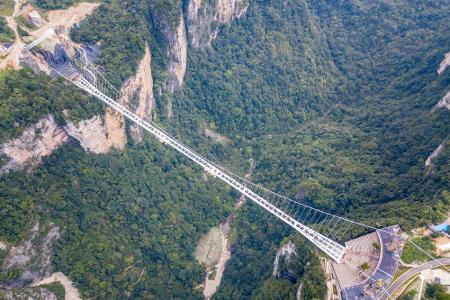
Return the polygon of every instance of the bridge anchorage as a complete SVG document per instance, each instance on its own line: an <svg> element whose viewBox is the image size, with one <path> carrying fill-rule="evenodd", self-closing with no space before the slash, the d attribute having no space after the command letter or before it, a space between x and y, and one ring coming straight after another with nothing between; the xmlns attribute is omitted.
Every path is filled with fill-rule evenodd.
<svg viewBox="0 0 450 300"><path fill-rule="evenodd" d="M343 299L357 299L352 296L356 289L357 293L376 283L379 291L383 292L384 297L391 298L386 289L393 277L393 271L397 271L398 261L404 243L407 239L398 226L394 226L380 229L323 211L280 195L235 174L195 152L172 136L149 118L142 118L135 113L136 109L133 105L124 105L119 102L120 93L99 71L96 67L89 62L87 52L82 48L77 48L77 55L63 66L50 67L54 75L58 75L96 98L116 112L122 115L154 136L162 143L174 149L200 166L209 174L221 180L235 189L249 199L294 229L325 253L333 260L333 277L337 277L337 287ZM23 53L30 51L45 39L55 33L51 27L44 35L23 48ZM362 256L375 257L370 270L362 270L361 265L355 265ZM347 274L352 272L356 278L362 274L365 279L360 284L339 279L339 275L346 280ZM361 253L362 245L368 246L378 243L378 247L370 248L378 248L378 255L373 253ZM383 265L383 253L392 253L386 257L391 260L389 268ZM345 240L352 236L361 236L349 242ZM431 257L429 254L414 244L419 249ZM379 280L385 280L380 286Z"/></svg>

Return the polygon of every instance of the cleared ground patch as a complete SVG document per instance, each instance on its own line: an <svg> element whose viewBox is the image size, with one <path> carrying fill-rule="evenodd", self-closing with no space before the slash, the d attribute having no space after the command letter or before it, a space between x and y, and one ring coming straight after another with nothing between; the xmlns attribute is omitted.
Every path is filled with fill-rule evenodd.
<svg viewBox="0 0 450 300"><path fill-rule="evenodd" d="M208 233L201 237L194 253L195 258L201 263L203 263L208 267L213 267L217 262L219 258L221 253L222 243L222 238L221 233L219 227L212 227Z"/></svg>

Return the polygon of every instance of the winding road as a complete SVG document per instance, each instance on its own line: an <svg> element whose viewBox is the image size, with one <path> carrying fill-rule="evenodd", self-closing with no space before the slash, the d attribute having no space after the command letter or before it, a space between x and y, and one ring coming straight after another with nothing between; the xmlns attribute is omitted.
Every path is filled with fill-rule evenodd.
<svg viewBox="0 0 450 300"><path fill-rule="evenodd" d="M409 270L399 276L396 280L386 291L380 298L380 300L387 300L393 298L388 295L393 295L407 280L421 272L425 270L430 269L444 265L450 265L450 258L441 258L423 264Z"/></svg>

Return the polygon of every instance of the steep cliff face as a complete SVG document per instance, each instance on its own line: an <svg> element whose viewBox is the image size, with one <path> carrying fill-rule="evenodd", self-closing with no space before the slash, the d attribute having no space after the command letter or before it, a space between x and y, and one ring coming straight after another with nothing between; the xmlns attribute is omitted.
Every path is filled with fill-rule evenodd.
<svg viewBox="0 0 450 300"><path fill-rule="evenodd" d="M135 75L126 80L121 89L121 96L120 102L135 107L135 113L142 118L147 118L151 117L151 111L154 105L153 90L153 82L151 68L151 56L149 47L146 47L144 56L138 67L137 71ZM130 129L132 138L138 143L142 138L142 130L136 125L132 125ZM134 98L137 97L137 104L133 103Z"/></svg>
<svg viewBox="0 0 450 300"><path fill-rule="evenodd" d="M187 14L187 22L188 34L190 42L193 47L200 47L209 46L213 40L217 37L220 25L226 24L230 23L233 19L241 17L247 11L248 5L248 0L217 0L213 1L199 0L190 0L188 5Z"/></svg>
<svg viewBox="0 0 450 300"><path fill-rule="evenodd" d="M186 69L187 57L187 49L186 30L184 20L181 14L180 16L180 20L177 27L173 28L163 19L161 19L161 28L164 35L168 43L167 55L169 59L169 66L168 70L169 74L166 84L169 92L172 93L176 90L180 89L183 83Z"/></svg>
<svg viewBox="0 0 450 300"><path fill-rule="evenodd" d="M126 143L125 126L123 119L121 119L112 112L107 109L104 122L98 115L90 119L81 121L76 125L70 122L64 127L68 134L79 141L84 150L98 154L107 152L112 148L124 149Z"/></svg>
<svg viewBox="0 0 450 300"><path fill-rule="evenodd" d="M7 162L0 169L0 174L12 170L33 167L39 164L42 160L42 158L49 155L72 137L79 141L84 150L98 154L107 152L112 148L124 148L126 141L125 127L124 122L119 122L113 112L107 112L104 121L98 116L80 122L76 124L69 122L62 129L55 121L52 115L47 116L25 130L20 137L4 142L0 147L0 153L7 157Z"/></svg>
<svg viewBox="0 0 450 300"><path fill-rule="evenodd" d="M446 109L450 110L450 91L448 91L444 96L436 105L434 109L441 108L448 108ZM438 75L440 75L446 70L449 65L450 67L450 52L449 52L444 55L444 58L440 64L440 65L437 71Z"/></svg>
<svg viewBox="0 0 450 300"><path fill-rule="evenodd" d="M450 110L450 91L437 103L436 108L448 108L446 109Z"/></svg>
<svg viewBox="0 0 450 300"><path fill-rule="evenodd" d="M51 274L51 258L53 251L53 243L60 238L60 228L52 224L44 226L38 223L35 223L28 232L27 238L18 245L9 248L1 266L0 267L0 271L5 275L13 269L17 269L21 270L21 274L18 278L2 283L3 284L10 288L15 288L24 286L31 282L37 281Z"/></svg>
<svg viewBox="0 0 450 300"><path fill-rule="evenodd" d="M437 71L438 75L439 75L445 71L448 66L450 66L450 52L448 52L445 56L439 67Z"/></svg>
<svg viewBox="0 0 450 300"><path fill-rule="evenodd" d="M434 159L438 157L440 153L444 150L444 143L442 143L434 150L426 160L425 163L425 167L427 167L431 165Z"/></svg>
<svg viewBox="0 0 450 300"><path fill-rule="evenodd" d="M289 240L288 242L277 250L275 259L273 265L273 270L272 274L275 278L280 276L280 266L279 268L280 262L280 258L284 258L285 262L290 260L292 255L296 254L295 247L294 243L293 242Z"/></svg>
<svg viewBox="0 0 450 300"><path fill-rule="evenodd" d="M9 140L0 146L0 153L6 156L8 160L0 169L0 174L12 169L17 169L29 166L33 166L39 164L42 158L51 154L55 150L68 140L68 136L66 132L56 124L52 115L49 115L42 119L32 126L25 130L21 136L15 139Z"/></svg>
<svg viewBox="0 0 450 300"><path fill-rule="evenodd" d="M123 149L127 142L127 137L124 117L107 108L104 117L98 116L77 123L69 122L62 128L56 124L52 115L47 116L28 128L20 137L3 143L0 147L0 153L7 157L7 162L0 169L0 174L12 169L18 169L35 166L41 162L42 158L49 155L58 148L71 137L79 141L82 148L87 151L98 154L105 153L114 148ZM146 47L144 56L139 65L135 75L127 79L121 89L122 96L120 100L122 104L127 105L141 117L150 117L154 101L153 96L153 83L151 69L151 58L150 49ZM35 71L50 74L49 63L58 63L58 58L56 54L58 45L63 48L62 52L70 57L73 50L73 43L62 35L57 35L47 42L47 48L42 49L38 54L29 53L23 58ZM131 136L137 143L142 139L142 131L134 124L130 129Z"/></svg>

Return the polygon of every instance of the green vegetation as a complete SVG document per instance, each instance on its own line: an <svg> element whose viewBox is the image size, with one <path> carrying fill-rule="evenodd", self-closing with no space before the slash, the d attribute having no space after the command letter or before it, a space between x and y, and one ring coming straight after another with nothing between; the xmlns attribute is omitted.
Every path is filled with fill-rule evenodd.
<svg viewBox="0 0 450 300"><path fill-rule="evenodd" d="M425 293L426 299L431 300L449 300L450 298L450 294L447 293L447 289L445 286L438 284L434 283L428 284L430 283L427 283Z"/></svg>
<svg viewBox="0 0 450 300"><path fill-rule="evenodd" d="M181 0L153 0L150 4L152 11L153 16L157 18L158 24L165 26L167 25L163 23L167 23L172 30L178 27L180 21L181 13L181 4L182 6Z"/></svg>
<svg viewBox="0 0 450 300"><path fill-rule="evenodd" d="M19 27L23 27L32 30L37 29L37 27L27 18L22 15L18 15L20 16L15 17L16 21L19 26Z"/></svg>
<svg viewBox="0 0 450 300"><path fill-rule="evenodd" d="M372 246L377 250L380 251L380 246L379 242L375 242L373 244L372 242Z"/></svg>
<svg viewBox="0 0 450 300"><path fill-rule="evenodd" d="M53 293L56 297L57 300L64 300L65 298L65 289L61 283L57 282L54 282L52 283L38 286L48 290Z"/></svg>
<svg viewBox="0 0 450 300"><path fill-rule="evenodd" d="M295 299L296 291L296 287L286 280L280 280L270 279L265 281L260 291L258 291L254 297L255 300L270 300L291 299Z"/></svg>
<svg viewBox="0 0 450 300"><path fill-rule="evenodd" d="M405 263L422 262L430 261L432 259L421 251L411 243L406 243L402 254L401 258ZM429 253L434 256L435 250L433 242L430 237L426 237L422 238L418 237L413 239L411 241L421 248Z"/></svg>
<svg viewBox="0 0 450 300"><path fill-rule="evenodd" d="M51 80L46 76L33 74L30 69L24 69L18 72L8 70L0 72L0 141L20 135L26 127L36 122L43 117L53 113L56 121L62 125L66 122L63 115L63 110L67 110L70 121L75 121L88 118L102 111L100 104L95 100L87 96L78 89L60 80Z"/></svg>
<svg viewBox="0 0 450 300"><path fill-rule="evenodd" d="M297 278L297 283L291 283L283 278L277 279L272 279L273 261L277 248L281 245L284 238L292 232L253 203L242 207L236 217L234 227L238 229L233 240L232 255L218 291L213 298L218 299L241 299L260 298L264 295L275 295L285 289L284 293L295 293L299 283L303 284L302 291L303 299L322 299L326 292L326 279L315 251L306 240L298 235L292 235L288 238L294 242L297 255L293 255L289 263L283 262L280 267L281 274L290 269Z"/></svg>
<svg viewBox="0 0 450 300"><path fill-rule="evenodd" d="M418 291L412 290L406 293L402 294L398 299L399 300L414 300L415 298L415 294L416 296L417 292Z"/></svg>
<svg viewBox="0 0 450 300"><path fill-rule="evenodd" d="M14 39L14 34L10 27L8 26L6 21L5 18L0 16L0 43L3 43L11 41Z"/></svg>
<svg viewBox="0 0 450 300"><path fill-rule="evenodd" d="M3 16L9 16L13 14L14 8L14 0L0 0L0 17Z"/></svg>
<svg viewBox="0 0 450 300"><path fill-rule="evenodd" d="M83 2L80 0L34 0L34 4L35 3L37 7L48 10L60 9L64 9L76 4L79 2Z"/></svg>
<svg viewBox="0 0 450 300"><path fill-rule="evenodd" d="M183 1L159 1L145 2L108 0L71 32L75 41L93 44L100 42L102 50L97 62L103 66L109 79L118 86L134 72L147 44L151 47L156 102L155 117L189 145L242 174L251 155L257 163L252 179L277 192L329 211L376 226L400 224L405 230L438 221L445 217L450 201L450 152L444 151L433 163L433 168L424 168L424 161L439 144L449 139L450 115L446 110L430 111L450 87L449 70L437 77L436 70L448 48L450 21L448 1L330 1L322 0L252 1L244 17L223 28L210 49L190 49L184 90L172 96L160 91L167 76L167 31L177 24ZM64 236L57 242L52 264L75 281L84 298L120 299L141 297L191 299L201 298L200 291L194 289L204 278L204 271L192 255L199 237L226 217L238 195L209 177L206 183L201 177L201 170L151 139L146 137L143 143L103 155L86 154L73 142L54 153L31 175L21 170L0 176L0 238L17 244L34 219L59 225ZM301 281L303 299L323 299L326 291L325 278L314 247L256 205L248 203L239 210L232 228L232 255L215 299L249 299L280 295L291 297ZM27 126L50 112L63 125L62 109L69 109L71 118L82 119L102 111L98 104L66 84L24 70L20 72L5 71L0 74L0 140L16 136ZM298 256L282 269L294 271L297 283L271 277L275 252L286 237L294 239ZM199 136L199 129L205 124L231 139L226 145L216 144ZM403 255L405 262L421 259L422 254L407 245ZM173 104L173 117L169 122L162 113L169 99ZM41 6L56 7L67 2L42 2ZM431 251L430 241L418 240L419 245Z"/></svg>
<svg viewBox="0 0 450 300"><path fill-rule="evenodd" d="M155 20L157 16L165 20L174 18L175 10L181 15L180 1L153 1L149 3L145 2L127 1L108 0L83 21L80 26L72 28L71 36L74 41L91 44L101 43L102 51L97 62L106 68L106 75L115 86L120 86L125 79L132 75L143 55L145 46L151 47L152 59L152 73L155 81L160 85L165 77L167 62L166 52L167 43L162 32L165 28Z"/></svg>
<svg viewBox="0 0 450 300"><path fill-rule="evenodd" d="M364 272L365 271L367 271L370 267L369 263L367 262L365 262L359 266L359 269Z"/></svg>
<svg viewBox="0 0 450 300"><path fill-rule="evenodd" d="M133 297L142 297L148 292L156 298L180 299L199 298L200 292L194 289L204 278L202 267L197 263L192 255L198 240L209 228L223 220L231 208L235 197L228 197L229 190L211 178L207 183L202 180L200 170L153 140L148 140L134 148L130 148L122 153L114 152L104 155L89 155L74 144L65 146L52 155L32 177L17 171L0 177L1 215L0 239L15 242L19 239L14 233L29 228L25 220L21 225L11 213L21 201L27 203L28 220L38 218L45 222L51 221L61 228L63 236L56 244L55 255L52 260L55 269L61 271L76 282L82 293L83 298L97 297L111 299L124 298L125 294L131 293ZM136 262L136 266L125 272L126 267ZM144 274L138 283L139 276L144 269ZM168 290L166 284L172 287Z"/></svg>
<svg viewBox="0 0 450 300"><path fill-rule="evenodd" d="M148 10L145 2L121 2L112 0L103 4L81 23L81 27L74 27L70 33L74 41L91 44L99 42L102 44L102 51L98 63L106 67L107 74L115 86L120 86L125 79L132 75L144 53L144 48L148 38L148 31L145 19L145 11Z"/></svg>

